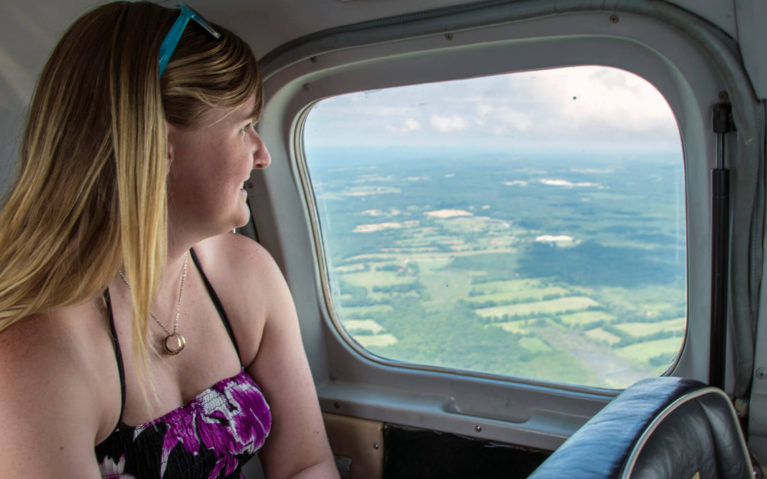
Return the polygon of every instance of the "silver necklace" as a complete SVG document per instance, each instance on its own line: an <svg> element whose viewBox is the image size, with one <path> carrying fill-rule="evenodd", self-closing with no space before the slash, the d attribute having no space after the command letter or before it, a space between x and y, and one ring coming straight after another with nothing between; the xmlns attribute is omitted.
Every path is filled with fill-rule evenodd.
<svg viewBox="0 0 767 479"><path fill-rule="evenodd" d="M182 272L180 281L178 297L174 321L173 330L171 331L150 311L150 316L162 329L166 333L166 337L162 340L162 344L164 352L169 355L177 355L185 348L185 337L177 331L180 317L180 308L185 280L187 275L187 269L189 253L188 250L185 254ZM127 279L122 271L118 270L119 275L128 288L131 288Z"/></svg>

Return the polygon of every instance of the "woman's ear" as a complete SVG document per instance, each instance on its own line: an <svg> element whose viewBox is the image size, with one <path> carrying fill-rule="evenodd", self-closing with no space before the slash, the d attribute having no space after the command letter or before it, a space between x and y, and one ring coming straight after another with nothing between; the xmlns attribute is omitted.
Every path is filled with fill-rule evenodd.
<svg viewBox="0 0 767 479"><path fill-rule="evenodd" d="M177 134L178 132L176 127L166 120L165 119L165 124L167 135L167 140L168 160L172 162L174 155L174 147L177 140Z"/></svg>

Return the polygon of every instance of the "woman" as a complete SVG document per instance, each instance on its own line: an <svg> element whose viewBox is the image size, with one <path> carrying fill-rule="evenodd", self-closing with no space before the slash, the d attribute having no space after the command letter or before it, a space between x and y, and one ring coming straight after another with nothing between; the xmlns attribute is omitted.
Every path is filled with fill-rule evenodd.
<svg viewBox="0 0 767 479"><path fill-rule="evenodd" d="M211 26L187 7L168 9L147 3L118 2L103 6L81 17L65 34L43 70L32 102L22 147L20 175L0 215L0 425L0 477L239 477L239 466L263 444L260 455L267 477L338 477L326 439L290 293L275 263L261 246L229 231L246 223L249 214L242 185L254 168L267 168L271 158L253 126L262 109L261 85L254 57L244 42L220 26Z"/></svg>

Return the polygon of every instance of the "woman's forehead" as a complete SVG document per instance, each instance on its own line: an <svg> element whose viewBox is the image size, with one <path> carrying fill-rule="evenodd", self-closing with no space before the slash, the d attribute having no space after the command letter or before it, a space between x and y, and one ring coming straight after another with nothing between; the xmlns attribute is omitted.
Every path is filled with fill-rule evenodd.
<svg viewBox="0 0 767 479"><path fill-rule="evenodd" d="M215 106L208 109L203 113L198 124L201 127L207 127L222 123L246 121L258 115L255 95L253 95L245 102L236 106Z"/></svg>

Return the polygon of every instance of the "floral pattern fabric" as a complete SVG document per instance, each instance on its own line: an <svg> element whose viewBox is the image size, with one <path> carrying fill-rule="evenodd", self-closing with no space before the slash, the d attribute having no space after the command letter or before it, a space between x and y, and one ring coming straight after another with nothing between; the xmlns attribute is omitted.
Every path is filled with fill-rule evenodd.
<svg viewBox="0 0 767 479"><path fill-rule="evenodd" d="M239 479L241 467L263 444L271 429L271 415L267 401L253 379L243 370L238 375L218 382L194 398L190 403L146 424L134 427L120 423L113 433L95 448L102 477L106 479L182 478Z"/></svg>

